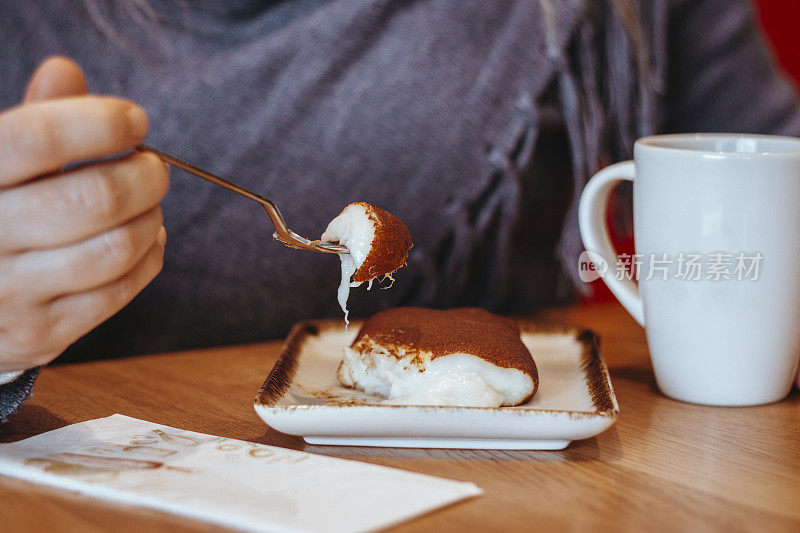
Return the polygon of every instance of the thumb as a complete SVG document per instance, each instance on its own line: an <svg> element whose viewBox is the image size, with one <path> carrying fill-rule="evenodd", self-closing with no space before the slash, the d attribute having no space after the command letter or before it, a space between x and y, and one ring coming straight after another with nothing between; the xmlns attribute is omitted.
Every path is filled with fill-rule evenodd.
<svg viewBox="0 0 800 533"><path fill-rule="evenodd" d="M24 103L50 99L87 94L88 90L86 80L79 66L74 61L65 57L55 56L47 59L36 69L29 82L23 99Z"/></svg>

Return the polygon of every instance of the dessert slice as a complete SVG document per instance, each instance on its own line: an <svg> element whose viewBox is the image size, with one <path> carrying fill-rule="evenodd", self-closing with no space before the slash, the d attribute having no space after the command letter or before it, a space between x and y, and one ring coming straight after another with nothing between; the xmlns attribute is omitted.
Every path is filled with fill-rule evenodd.
<svg viewBox="0 0 800 533"><path fill-rule="evenodd" d="M400 404L493 407L518 405L525 402L535 394L538 384L537 369L529 351L521 340L519 329L515 322L477 308L462 308L443 311L412 307L397 307L378 313L365 322L351 346L344 348L344 356L338 370L339 381L344 385L386 398L388 403Z"/></svg>
<svg viewBox="0 0 800 533"><path fill-rule="evenodd" d="M322 236L321 241L341 244L349 250L350 254L340 254L342 266L342 278L338 293L338 301L344 312L346 322L348 317L347 302L350 287L357 287L364 282L370 282L378 276L388 276L391 280L391 274L405 264L410 249L413 245L409 231L403 222L392 213L364 202L350 203L336 218L331 221Z"/></svg>

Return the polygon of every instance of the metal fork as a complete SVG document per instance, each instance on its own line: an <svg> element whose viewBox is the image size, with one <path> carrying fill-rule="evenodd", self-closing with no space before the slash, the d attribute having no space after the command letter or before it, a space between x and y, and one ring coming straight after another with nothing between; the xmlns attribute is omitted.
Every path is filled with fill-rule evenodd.
<svg viewBox="0 0 800 533"><path fill-rule="evenodd" d="M295 233L288 228L284 219L277 207L272 201L180 159L153 148L144 144L139 144L134 149L140 152L149 152L154 154L166 163L182 169L208 181L237 193L259 203L266 211L276 230L273 236L276 240L289 247L298 249L329 253L344 254L350 253L346 247L336 244L324 242L318 240L314 241L305 238Z"/></svg>

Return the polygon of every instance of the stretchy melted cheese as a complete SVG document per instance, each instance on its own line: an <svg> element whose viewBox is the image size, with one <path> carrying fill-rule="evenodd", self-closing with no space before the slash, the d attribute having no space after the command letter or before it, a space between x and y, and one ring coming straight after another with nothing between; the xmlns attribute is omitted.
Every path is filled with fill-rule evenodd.
<svg viewBox="0 0 800 533"><path fill-rule="evenodd" d="M344 356L338 371L339 380L344 385L387 398L387 403L422 405L446 405L488 407L511 406L523 403L533 396L538 385L537 369L529 352L521 340L518 327L514 322L480 309L466 308L443 311L406 307L386 310L375 315L364 324L351 346L344 349Z"/></svg>
<svg viewBox="0 0 800 533"><path fill-rule="evenodd" d="M338 301L345 314L345 322L348 316L347 303L350 287L356 287L379 276L388 275L403 266L413 245L409 231L401 220L387 211L363 202L349 204L336 218L331 221L322 236L320 241L338 243L346 247L350 253L340 255L342 271L341 281L338 291Z"/></svg>

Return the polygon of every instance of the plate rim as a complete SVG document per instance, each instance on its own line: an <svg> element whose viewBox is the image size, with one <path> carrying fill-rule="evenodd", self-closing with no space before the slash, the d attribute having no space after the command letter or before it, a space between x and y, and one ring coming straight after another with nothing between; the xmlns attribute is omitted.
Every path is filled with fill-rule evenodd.
<svg viewBox="0 0 800 533"><path fill-rule="evenodd" d="M546 333L570 335L583 346L580 365L595 411L587 411L529 408L517 409L505 407L486 407L374 404L340 405L316 404L295 404L280 406L276 405L292 384L303 345L309 338L331 329L341 329L341 319L315 319L298 322L291 329L283 345L281 354L254 398L254 406L257 410L266 409L285 412L305 410L360 410L387 409L448 410L484 412L490 411L524 415L537 413L555 415L564 414L577 418L607 418L614 420L619 416L620 408L610 378L607 366L602 356L599 337L593 330L571 326L537 322L533 319L515 318L515 322L519 325L521 333ZM364 320L350 321L350 327L360 327Z"/></svg>

